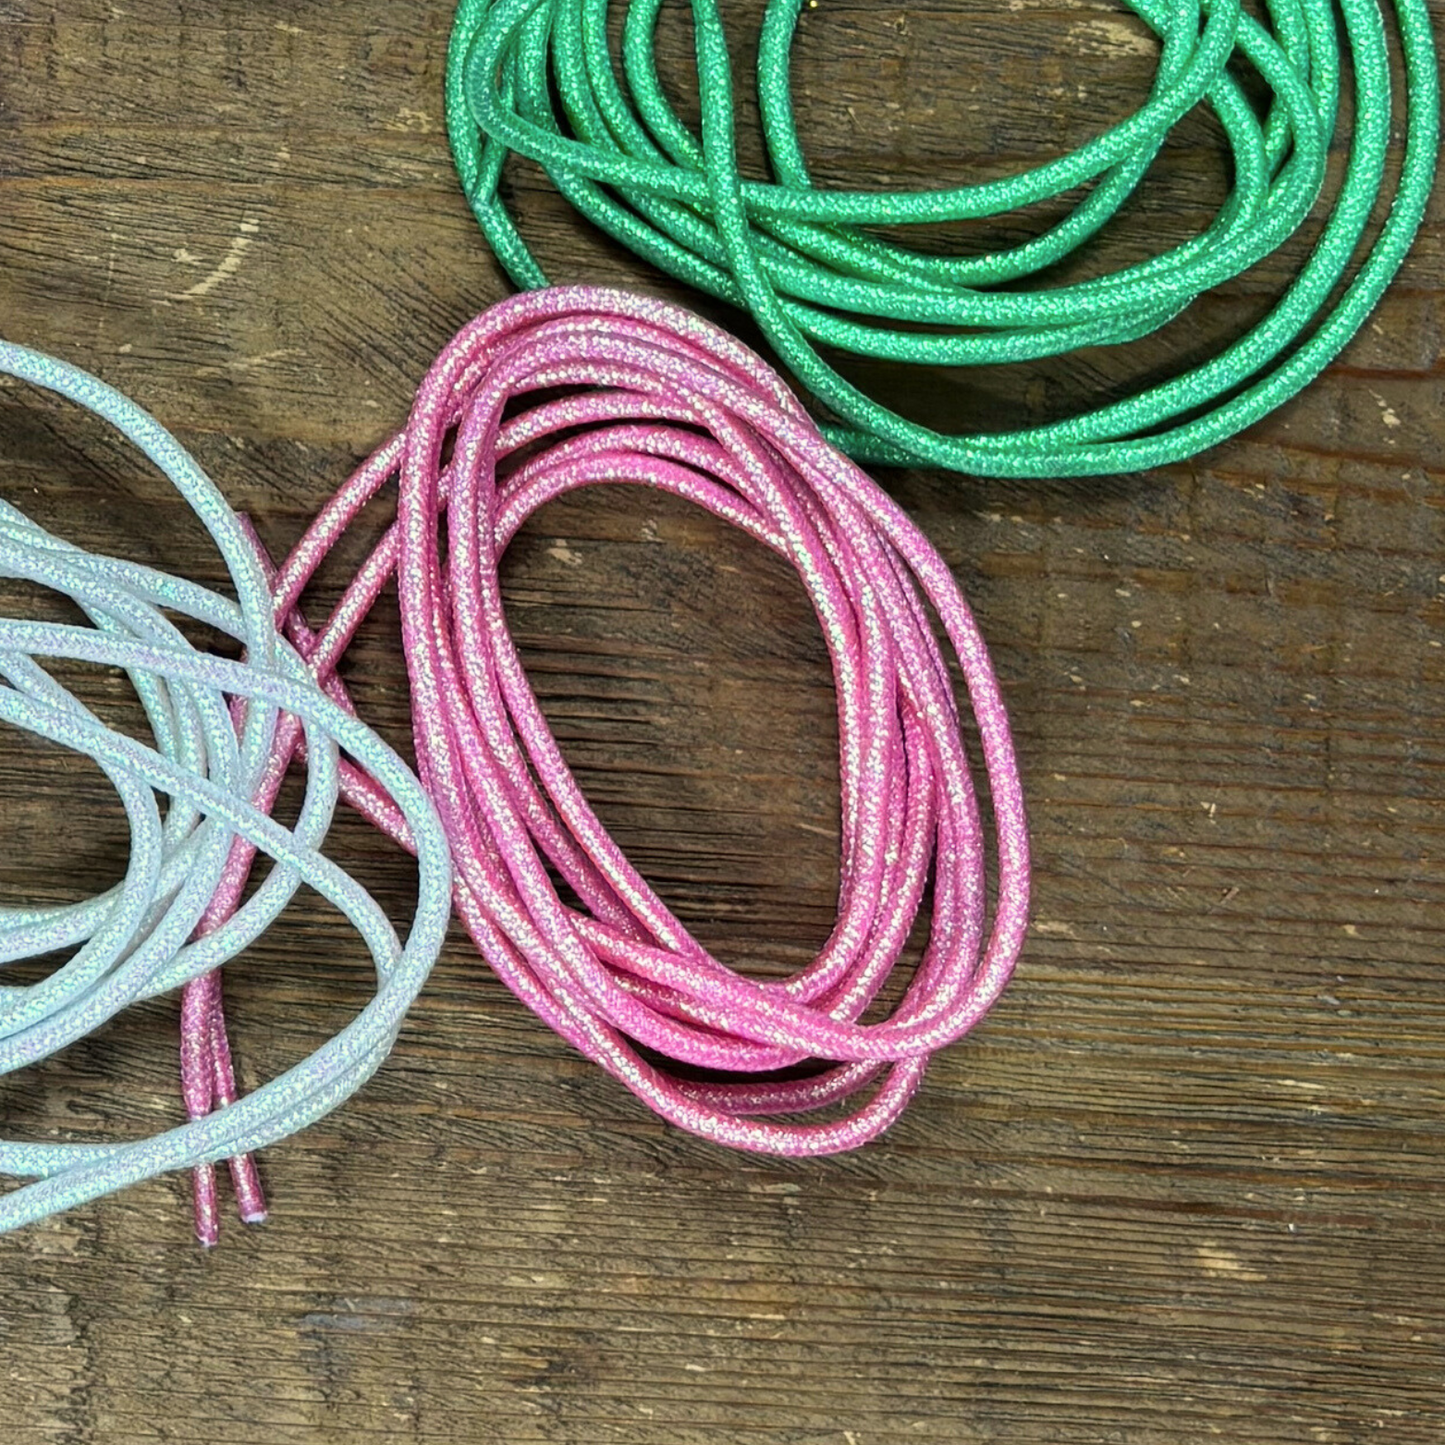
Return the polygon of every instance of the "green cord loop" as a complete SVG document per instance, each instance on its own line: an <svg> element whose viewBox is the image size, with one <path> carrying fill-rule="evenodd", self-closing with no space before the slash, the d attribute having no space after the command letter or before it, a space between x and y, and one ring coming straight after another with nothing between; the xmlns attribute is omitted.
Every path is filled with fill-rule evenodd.
<svg viewBox="0 0 1445 1445"><path fill-rule="evenodd" d="M717 0L690 0L702 106L701 134L691 132L667 101L655 67L654 36L663 0L628 0L619 79L606 35L610 0L460 0L449 48L446 103L450 143L466 194L485 236L513 281L526 289L549 284L498 194L505 158L513 151L539 162L566 198L598 227L672 276L749 311L787 367L844 423L824 430L855 458L999 476L1076 476L1140 470L1188 457L1237 433L1306 387L1354 335L1397 271L1417 231L1433 184L1439 129L1438 71L1425 0L1392 0L1403 58L1407 117L1404 153L1388 216L1341 289L1386 181L1392 89L1385 29L1378 0L1339 0L1354 76L1356 120L1344 177L1313 251L1266 318L1215 356L1172 379L1066 421L999 434L946 435L902 417L855 388L818 353L820 344L865 357L956 367L1027 360L1134 340L1168 323L1202 293L1257 264L1297 231L1319 198L1339 101L1341 60L1331 0L1267 0L1268 28L1240 10L1240 0L1126 0L1162 45L1155 83L1144 105L1070 154L1000 180L915 193L822 190L813 186L797 135L790 88L790 51L803 0L770 0L759 39L757 82L772 182L745 180L737 167L731 70ZM1175 124L1201 102L1211 106L1231 146L1232 188L1208 227L1174 249L1091 280L1039 290L995 289L1050 267L1099 232L1133 193ZM936 257L881 238L865 228L993 218L1080 187L1085 194L1064 219L1036 238L986 256ZM1271 92L1263 122L1230 72L1246 64Z"/></svg>

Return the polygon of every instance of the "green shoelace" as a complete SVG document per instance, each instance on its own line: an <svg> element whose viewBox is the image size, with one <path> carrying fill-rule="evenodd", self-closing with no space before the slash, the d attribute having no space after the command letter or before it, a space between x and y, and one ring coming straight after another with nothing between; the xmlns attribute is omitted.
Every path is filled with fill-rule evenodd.
<svg viewBox="0 0 1445 1445"><path fill-rule="evenodd" d="M468 200L490 244L515 283L527 289L549 284L497 192L509 151L537 160L572 204L603 230L671 275L750 311L782 361L843 423L825 429L832 440L861 461L920 464L995 476L1066 476L1140 470L1190 456L1237 433L1304 388L1354 335L1400 266L1421 221L1434 176L1439 122L1438 72L1425 0L1393 0L1404 67L1407 119L1404 153L1389 214L1368 247L1360 244L1386 181L1392 91L1385 28L1377 0L1339 0L1354 75L1355 121L1345 175L1310 256L1265 319L1209 360L1160 385L1062 422L999 434L947 435L902 417L857 389L820 355L818 345L872 358L950 366L1020 361L1137 339L1170 321L1198 296L1267 257L1301 225L1321 192L1340 91L1341 55L1330 0L1267 0L1269 29L1240 11L1240 0L1127 0L1162 42L1156 81L1142 108L1068 155L999 181L910 193L815 189L797 135L790 90L790 48L803 0L769 0L758 47L758 93L773 182L745 180L738 169L730 66L717 0L691 0L702 110L699 136L669 106L655 67L654 35L663 0L630 0L625 14L621 85L607 39L609 0L461 0L450 43L446 98L450 143ZM1178 247L1104 276L1050 289L990 289L1037 274L1097 234L1135 190L1173 126L1200 102L1213 107L1232 148L1232 188L1208 227ZM937 257L883 239L866 228L991 218L1084 186L1083 200L1039 237L988 255ZM1244 61L1270 88L1262 122L1229 71Z"/></svg>

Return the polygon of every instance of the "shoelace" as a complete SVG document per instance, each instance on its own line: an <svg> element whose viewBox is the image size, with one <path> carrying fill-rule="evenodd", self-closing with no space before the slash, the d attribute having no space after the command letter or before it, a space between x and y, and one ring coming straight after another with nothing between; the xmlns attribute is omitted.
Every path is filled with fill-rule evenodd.
<svg viewBox="0 0 1445 1445"><path fill-rule="evenodd" d="M1140 470L1188 457L1241 431L1304 388L1354 335L1400 266L1424 214L1437 159L1440 84L1425 0L1391 0L1403 57L1407 117L1404 153L1387 219L1371 240L1366 225L1387 183L1392 99L1386 32L1377 0L1339 0L1354 87L1354 126L1345 173L1310 257L1264 320L1209 359L1117 402L1060 422L994 435L945 435L894 413L853 386L820 354L820 345L861 356L947 366L1018 361L1133 340L1166 324L1201 294L1244 271L1280 246L1309 214L1321 189L1338 106L1342 62L1331 0L1267 0L1268 28L1241 11L1240 0L1127 0L1162 43L1156 82L1142 107L1070 154L997 181L924 192L826 190L813 185L796 131L789 81L790 49L803 0L769 0L758 46L757 83L772 181L745 180L737 167L731 70L717 0L691 0L702 107L701 133L694 134L671 107L657 73L652 42L663 0L631 0L625 9L620 83L608 43L609 0L460 0L447 63L447 124L467 198L494 252L519 287L542 287L548 280L511 219L498 186L509 151L540 162L564 196L598 227L669 274L750 311L781 359L843 424L824 431L855 458L885 463L925 463L988 476L1069 476ZM1201 102L1213 109L1231 145L1233 178L1228 197L1206 229L1174 249L1077 284L1029 290L1019 286L1096 236L1127 201L1177 121ZM870 227L975 220L1002 215L1084 187L1064 218L1034 239L990 254L941 257L881 238ZM1263 123L1231 71L1247 68L1270 92Z"/></svg>
<svg viewBox="0 0 1445 1445"><path fill-rule="evenodd" d="M1028 889L1027 841L1020 785L1001 696L977 627L947 567L920 531L868 477L826 443L782 381L751 351L687 311L617 292L571 287L517 296L477 318L447 346L421 385L406 429L377 451L328 503L278 573L274 600L289 639L331 690L338 661L388 579L397 575L419 772L439 810L456 860L455 905L482 954L513 992L553 1029L675 1124L730 1146L785 1154L833 1153L863 1143L898 1117L933 1053L968 1030L1001 994L1024 937ZM792 978L762 982L738 974L699 945L603 830L551 735L508 632L497 564L524 519L549 500L580 487L621 482L681 495L737 526L794 565L817 610L832 660L839 697L842 879L837 923L817 959ZM309 578L363 508L393 476L399 479L399 516L358 572L326 624L313 633L298 607ZM991 920L985 892L985 839L947 666L928 621L931 607L956 653L977 723L993 809L999 873ZM922 903L932 867L933 897L929 946L885 1018L860 1022L885 987ZM405 820L363 771L342 763L342 794L381 827L408 843ZM876 1083L872 1097L843 1118L819 1124L768 1120L835 1104ZM716 1081L699 1081L671 1064L723 1071ZM563 901L550 868L581 903Z"/></svg>
<svg viewBox="0 0 1445 1445"><path fill-rule="evenodd" d="M238 600L135 563L83 551L50 534L8 503L0 502L0 576L28 581L73 599L94 627L0 618L0 721L92 758L116 789L129 821L132 846L123 882L80 904L0 908L0 964L74 948L69 960L33 986L0 986L0 1073L40 1061L102 1025L132 1003L188 985L183 1041L191 1122L152 1138L126 1143L0 1143L0 1172L38 1181L0 1197L2 1232L167 1170L197 1167L197 1230L204 1243L217 1237L214 1161L231 1157L243 1217L264 1218L264 1201L247 1153L296 1132L339 1105L380 1065L441 946L449 915L450 869L446 841L427 795L394 752L314 683L301 657L275 634L267 582L253 539L188 453L149 415L96 378L41 353L0 342L0 371L67 397L114 425L162 470L204 522L226 562ZM302 1062L238 1100L221 1011L217 969L262 934L304 881L352 921L376 964L376 996L345 1029ZM405 827L418 863L420 893L405 946L368 892L320 853L338 797L339 748L359 761ZM153 747L109 727L36 661L60 658L126 670L149 720ZM294 827L286 828L267 816L280 782L278 744L302 735L309 767L304 802ZM245 645L246 659L237 663L195 650L166 613L209 624ZM257 849L276 863L248 901L237 906ZM156 795L171 799L162 820Z"/></svg>

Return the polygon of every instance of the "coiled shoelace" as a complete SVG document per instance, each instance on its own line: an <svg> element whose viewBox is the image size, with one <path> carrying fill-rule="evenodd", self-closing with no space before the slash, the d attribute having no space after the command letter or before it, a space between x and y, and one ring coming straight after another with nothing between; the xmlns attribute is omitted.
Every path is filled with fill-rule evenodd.
<svg viewBox="0 0 1445 1445"><path fill-rule="evenodd" d="M278 573L275 602L290 639L329 688L340 656L387 580L397 574L419 770L440 811L456 860L455 905L483 955L515 994L556 1031L674 1123L727 1145L790 1155L846 1150L885 1129L908 1101L932 1053L973 1026L1005 987L1024 934L1029 883L1021 791L1002 701L980 635L945 563L905 514L853 464L829 447L779 378L748 349L686 311L621 293L572 287L517 296L482 315L448 344L421 386L407 428L376 453L326 506ZM523 521L544 503L578 487L635 483L683 496L744 530L795 566L823 625L838 688L842 787L842 880L837 924L815 962L785 981L758 982L735 973L697 943L607 835L573 778L535 700L507 627L498 580L499 559ZM311 632L296 605L316 566L390 477L399 476L399 515L319 633ZM991 928L986 937L985 840L946 664L928 622L931 606L956 652L977 720L993 806L1000 869ZM924 896L931 862L934 890L929 947L888 1018L859 1022L888 979ZM403 821L363 774L343 765L342 793L404 842ZM770 1122L764 1117L832 1105L877 1082L872 1098L835 1123ZM725 1072L722 1082L700 1082L644 1057L642 1047L670 1061ZM559 897L549 866L582 902L575 908ZM774 1076L801 1064L814 1066L804 1077Z"/></svg>
<svg viewBox="0 0 1445 1445"><path fill-rule="evenodd" d="M0 1142L0 1172L40 1180L0 1197L0 1232L165 1171L197 1165L197 1230L206 1243L216 1235L214 1161L231 1156L243 1217L264 1217L264 1203L246 1152L286 1137L338 1106L379 1066L439 950L449 915L450 871L446 841L431 804L414 776L384 742L318 688L296 652L276 636L267 581L252 540L198 465L154 419L96 378L40 353L0 342L0 371L68 397L118 428L166 474L204 522L227 564L238 600L135 563L85 552L51 535L12 506L0 501L0 577L27 580L74 600L94 627L0 618L0 720L93 759L114 786L130 823L131 849L123 882L80 904L0 908L0 964L74 948L71 958L38 984L0 987L0 1073L37 1062L104 1024L131 1003L190 984L184 1012L190 1123L150 1139L118 1144ZM337 907L357 928L377 967L377 994L352 1023L310 1057L244 1098L237 1099L214 971L259 937L304 881ZM419 868L419 899L405 946L369 893L320 853L338 795L339 747L359 761L405 825ZM125 669L149 719L154 747L112 729L38 664L47 657ZM267 816L280 782L272 745L303 733L309 768L303 806L289 830ZM207 624L245 644L246 661L234 662L195 650L166 613ZM237 907L256 850L276 863L246 904ZM156 794L172 800L162 820Z"/></svg>
<svg viewBox="0 0 1445 1445"><path fill-rule="evenodd" d="M1070 154L998 181L911 193L823 190L812 185L797 133L789 88L790 48L803 0L769 0L758 48L757 83L772 182L743 179L737 167L731 73L717 0L691 0L702 109L701 134L692 134L666 99L652 49L662 0L633 0L626 6L620 84L607 39L609 0L461 0L447 62L447 116L452 149L466 194L493 250L518 286L547 284L498 193L509 150L539 161L571 204L606 232L671 275L750 311L784 363L843 423L826 434L860 460L931 464L988 476L1063 476L1139 470L1187 457L1242 430L1306 386L1353 336L1400 266L1425 210L1436 163L1439 99L1435 55L1425 0L1392 0L1403 55L1407 119L1404 154L1390 213L1373 241L1360 248L1370 214L1385 185L1391 120L1391 82L1385 30L1376 0L1339 0L1354 81L1354 130L1344 177L1312 254L1267 317L1216 355L1170 380L1069 420L995 435L946 435L906 419L857 390L820 355L819 344L867 357L946 365L1011 362L1136 339L1174 318L1196 297L1259 262L1299 228L1320 192L1339 99L1341 61L1331 0L1267 0L1268 29L1241 11L1240 0L1126 0L1162 42L1156 81L1144 105ZM1202 101L1213 109L1231 145L1233 177L1229 195L1206 229L1174 249L1089 280L1045 290L1018 287L1096 235L1134 192L1175 123ZM989 254L940 258L872 235L867 227L974 220L1001 215L1083 187L1065 218L1032 240ZM1263 124L1230 71L1247 66L1271 94ZM1365 252L1347 287L1335 294L1358 248Z"/></svg>

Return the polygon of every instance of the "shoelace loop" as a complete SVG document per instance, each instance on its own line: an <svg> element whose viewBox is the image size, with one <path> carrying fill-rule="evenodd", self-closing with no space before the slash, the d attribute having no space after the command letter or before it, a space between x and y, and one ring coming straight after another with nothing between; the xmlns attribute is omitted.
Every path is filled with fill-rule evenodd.
<svg viewBox="0 0 1445 1445"><path fill-rule="evenodd" d="M382 588L397 575L419 771L438 806L456 861L455 905L482 954L515 994L562 1036L674 1123L726 1145L781 1154L817 1154L853 1148L889 1125L909 1100L932 1053L970 1029L1002 992L1023 940L1028 898L1027 840L1019 779L1001 696L982 640L952 574L922 533L862 471L826 443L782 381L746 347L682 309L617 292L569 287L529 293L491 308L448 344L419 389L407 428L375 453L326 506L276 576L276 615L324 685ZM684 497L738 526L794 566L819 613L839 695L842 880L838 920L818 958L792 978L762 982L735 972L700 946L606 834L566 764L532 692L506 623L498 563L523 520L549 500L580 487L617 483L651 486ZM399 515L317 633L298 609L307 581L357 515L390 479L399 478ZM993 909L985 896L986 843L947 665L929 623L933 609L960 664L982 742L999 854ZM885 1019L859 1021L885 987L924 899L931 867L933 898L928 949ZM403 838L399 818L362 772L343 766L342 793L381 826ZM872 1096L840 1120L810 1123L769 1119L838 1103L876 1083ZM563 879L581 907L561 898L549 869ZM723 1071L716 1082L698 1082L694 1068Z"/></svg>
<svg viewBox="0 0 1445 1445"><path fill-rule="evenodd" d="M1437 161L1440 86L1425 0L1391 0L1404 61L1405 148L1387 219L1371 239L1366 225L1387 184L1392 96L1385 28L1377 0L1339 0L1354 89L1354 129L1344 174L1310 256L1264 320L1212 357L1122 400L1059 422L999 434L947 435L905 418L858 390L823 356L822 347L866 357L948 366L1019 361L1134 340L1168 323L1202 293L1253 267L1298 229L1319 196L1336 119L1342 62L1332 0L1269 0L1267 27L1242 11L1238 0L1126 0L1161 41L1156 81L1142 107L1069 154L998 181L917 192L827 190L813 184L796 131L790 88L790 51L803 0L769 0L758 46L757 82L771 181L744 179L737 164L732 78L718 0L690 0L703 116L696 134L675 113L657 73L653 42L662 0L628 0L619 78L608 43L609 0L460 0L448 56L447 121L454 158L469 202L494 252L517 285L538 288L548 281L509 213L499 185L509 151L539 162L565 197L603 231L675 278L748 310L784 363L841 423L825 432L855 458L1001 476L1074 476L1140 470L1185 458L1238 433L1307 386L1354 335L1399 268L1425 211ZM1021 286L1096 236L1127 202L1178 120L1200 103L1213 109L1231 146L1232 188L1207 227L1176 248L1073 285ZM1040 236L989 254L941 257L882 237L868 228L998 217L1078 189L1080 198ZM1249 69L1270 92L1262 119L1234 76Z"/></svg>
<svg viewBox="0 0 1445 1445"><path fill-rule="evenodd" d="M0 720L93 759L116 789L129 821L132 848L122 883L80 904L0 908L0 964L73 948L70 958L38 984L0 987L0 1073L40 1061L104 1024L135 1002L185 986L183 1053L190 1124L129 1143L0 1143L0 1172L39 1180L0 1197L1 1232L168 1170L197 1168L197 1231L207 1244L217 1236L214 1162L231 1156L242 1216L263 1218L265 1205L247 1153L297 1132L344 1101L380 1065L441 946L449 916L450 858L434 809L417 780L390 748L314 682L300 656L275 633L267 579L254 540L189 454L149 415L96 378L42 353L0 342L0 371L61 394L110 422L161 469L204 522L227 564L238 600L133 562L86 552L48 533L13 506L0 501L0 576L35 583L72 599L93 622L91 627L0 617ZM243 1098L237 1098L215 972L267 929L304 881L354 924L377 967L377 993L355 1020L308 1058ZM362 764L404 824L419 866L419 900L405 945L368 892L320 852L334 813L341 749ZM39 664L50 658L126 669L155 739L148 745L110 727ZM293 827L268 816L282 777L274 765L285 741L303 737L309 766L304 803ZM240 663L196 650L167 613L205 623L245 645ZM240 894L257 850L275 864L244 905ZM163 817L156 796L171 800Z"/></svg>

